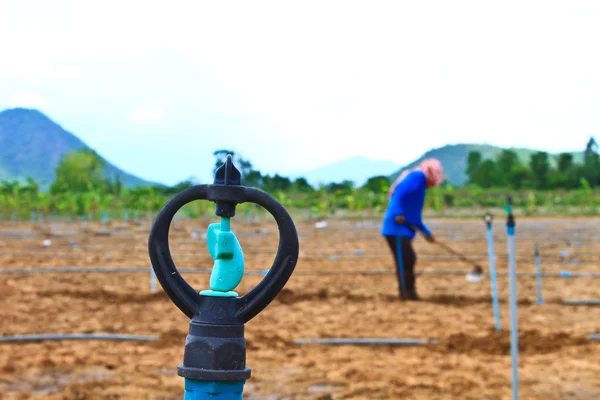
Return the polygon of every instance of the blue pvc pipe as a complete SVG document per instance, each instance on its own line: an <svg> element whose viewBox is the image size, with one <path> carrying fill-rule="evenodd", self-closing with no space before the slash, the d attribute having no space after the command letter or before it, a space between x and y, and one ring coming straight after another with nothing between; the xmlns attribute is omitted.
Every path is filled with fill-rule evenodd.
<svg viewBox="0 0 600 400"><path fill-rule="evenodd" d="M536 243L535 250L535 255L536 277L537 299L537 304L542 304L544 303L542 293L542 278L541 263L539 249L538 245Z"/></svg>
<svg viewBox="0 0 600 400"><path fill-rule="evenodd" d="M403 295L407 294L406 282L405 281L404 268L402 252L402 236L396 236L396 244L397 262L398 270L400 281L401 291Z"/></svg>
<svg viewBox="0 0 600 400"><path fill-rule="evenodd" d="M185 378L185 383L184 400L243 400L243 388L246 381L219 382L213 381L199 381Z"/></svg>
<svg viewBox="0 0 600 400"><path fill-rule="evenodd" d="M509 273L510 330L511 328L510 337L512 368L512 395L513 400L519 400L519 347L517 305L516 271L515 248L515 227L507 227L508 239Z"/></svg>
<svg viewBox="0 0 600 400"><path fill-rule="evenodd" d="M490 223L487 227L487 232L488 252L489 258L490 278L492 294L493 307L493 311L495 323L495 329L500 332L501 329L500 318L499 303L497 287L497 276L495 266L495 260L494 245L492 227Z"/></svg>

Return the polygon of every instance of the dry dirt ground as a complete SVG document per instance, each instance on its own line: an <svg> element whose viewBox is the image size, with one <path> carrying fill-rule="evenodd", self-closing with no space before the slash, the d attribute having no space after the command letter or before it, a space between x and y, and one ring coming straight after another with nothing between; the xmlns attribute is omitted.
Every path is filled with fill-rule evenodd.
<svg viewBox="0 0 600 400"><path fill-rule="evenodd" d="M422 274L417 280L422 302L400 302L392 259L374 223L335 220L325 229L314 229L314 223L297 223L302 253L295 273L277 299L246 326L247 360L254 373L246 385L244 399L508 399L511 391L509 344L508 280L504 275L498 278L503 331L495 332L488 276L479 283L467 282L464 275ZM0 343L0 399L182 399L184 380L175 373L182 357L189 320L172 304L159 285L157 294L150 293L150 273L117 272L105 273L71 273L0 274L0 335L48 333L121 333L158 336L158 342L54 341L27 343ZM600 299L600 278L545 278L543 282L545 305L536 304L535 277L518 278L519 307L521 399L600 399L600 341L590 341L587 334L600 332L600 308L591 306L565 306L562 299ZM55 225L52 233L27 224L0 226L0 269L76 266L149 267L146 245L149 225L136 224L82 227L78 223ZM518 272L534 271L533 245L540 244L544 271L600 271L600 220L528 220L518 220L517 240ZM277 240L276 226L266 221L255 223L233 221L232 226L246 252L246 270L269 269ZM487 272L487 251L482 221L432 221L431 228L441 240L480 262ZM172 227L171 246L178 267L212 267L201 235L210 221L188 221ZM324 337L391 338L432 338L440 342L425 346L339 346L295 344L295 339ZM419 271L469 269L468 265L419 238L415 240ZM495 224L498 272L506 272L506 243L503 223ZM197 290L208 289L208 274L182 274ZM258 283L261 276L246 276L238 289L242 295ZM578 263L571 263L559 254L566 250ZM313 275L311 271L336 272L330 275ZM386 273L367 275L360 271L382 271ZM51 239L51 246L43 246L43 239Z"/></svg>

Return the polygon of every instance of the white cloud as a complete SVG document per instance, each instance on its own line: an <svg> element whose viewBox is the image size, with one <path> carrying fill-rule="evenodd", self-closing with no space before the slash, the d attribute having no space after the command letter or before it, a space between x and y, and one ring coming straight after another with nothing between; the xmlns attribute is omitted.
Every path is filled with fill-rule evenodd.
<svg viewBox="0 0 600 400"><path fill-rule="evenodd" d="M160 107L154 107L152 108L139 108L130 113L129 118L131 121L144 123L149 122L158 122L164 119L164 110Z"/></svg>
<svg viewBox="0 0 600 400"><path fill-rule="evenodd" d="M9 108L41 108L47 104L46 100L42 98L39 94L35 93L26 93L24 94L18 94L11 97L8 102Z"/></svg>

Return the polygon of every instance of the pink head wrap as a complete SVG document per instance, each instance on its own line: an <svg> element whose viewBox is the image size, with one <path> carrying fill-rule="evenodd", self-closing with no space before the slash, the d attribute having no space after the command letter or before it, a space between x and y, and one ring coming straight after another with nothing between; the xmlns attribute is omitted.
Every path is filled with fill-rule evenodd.
<svg viewBox="0 0 600 400"><path fill-rule="evenodd" d="M407 175L411 172L418 170L424 172L426 179L427 186L431 187L439 185L444 182L444 171L442 165L439 160L433 158L429 158L422 161L418 166L411 170L405 170L396 180L389 189L388 196L390 198L396 187L404 178Z"/></svg>

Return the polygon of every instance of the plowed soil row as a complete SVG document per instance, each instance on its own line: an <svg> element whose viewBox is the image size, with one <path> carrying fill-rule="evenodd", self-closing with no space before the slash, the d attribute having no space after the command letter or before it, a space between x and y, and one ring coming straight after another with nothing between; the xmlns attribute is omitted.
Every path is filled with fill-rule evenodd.
<svg viewBox="0 0 600 400"><path fill-rule="evenodd" d="M296 271L339 271L390 270L388 275L295 275L271 305L247 324L248 364L254 372L246 387L244 399L505 399L510 397L510 345L508 329L508 280L499 277L502 332L494 331L489 280L469 284L461 275L420 275L417 281L421 302L400 302L391 257L375 225L340 221L321 231L306 223L298 224L302 250L328 250L329 254L302 256ZM122 342L76 341L0 344L0 399L182 399L184 382L175 372L181 360L189 322L161 290L150 294L150 273L85 273L0 275L0 335L47 333L121 333L158 336L158 342ZM519 278L520 367L522 399L600 399L600 342L588 341L588 334L600 331L600 307L562 305L562 299L600 298L600 279L548 278L544 280L545 305L537 305L534 277ZM70 266L100 266L139 267L151 265L144 251L148 231L135 224L91 225L82 233L80 224L63 225L50 232L33 232L30 225L0 226L0 269ZM569 266L570 271L600 271L596 258L600 253L598 234L590 226L600 226L600 221L525 220L519 222L519 255L529 256L538 230L545 238L571 236L582 243L575 251L585 252L592 261ZM170 237L176 265L203 268L212 267L203 242L192 232L206 229L207 221L182 222ZM468 254L486 254L485 231L481 222L437 221L432 227L440 239L454 237L451 246ZM297 338L436 338L437 344L422 346L339 346L295 344ZM262 221L259 225L235 222L232 227L246 249L276 249L277 238L274 226ZM444 255L442 262L432 256L418 263L418 269L467 269L471 267ZM246 253L247 270L267 270L275 252ZM350 256L336 261L329 258L337 251L376 251L379 257ZM208 288L208 275L182 274L197 291ZM261 280L261 276L246 276L237 291L245 294ZM419 238L414 242L419 254L440 252ZM44 251L58 251L78 256L67 258L41 256ZM544 270L561 271L566 264L543 262ZM502 232L496 232L498 254L505 254ZM558 239L539 244L560 249L565 245ZM518 271L534 271L534 263L519 263ZM56 229L77 233L73 236L56 236ZM203 252L197 258L180 255L190 251ZM506 265L499 256L498 271L506 271ZM52 245L46 248L41 241L51 237ZM40 236L21 237L26 231ZM469 240L456 238L458 232ZM111 257L104 258L102 247ZM25 256L10 256L25 251Z"/></svg>

